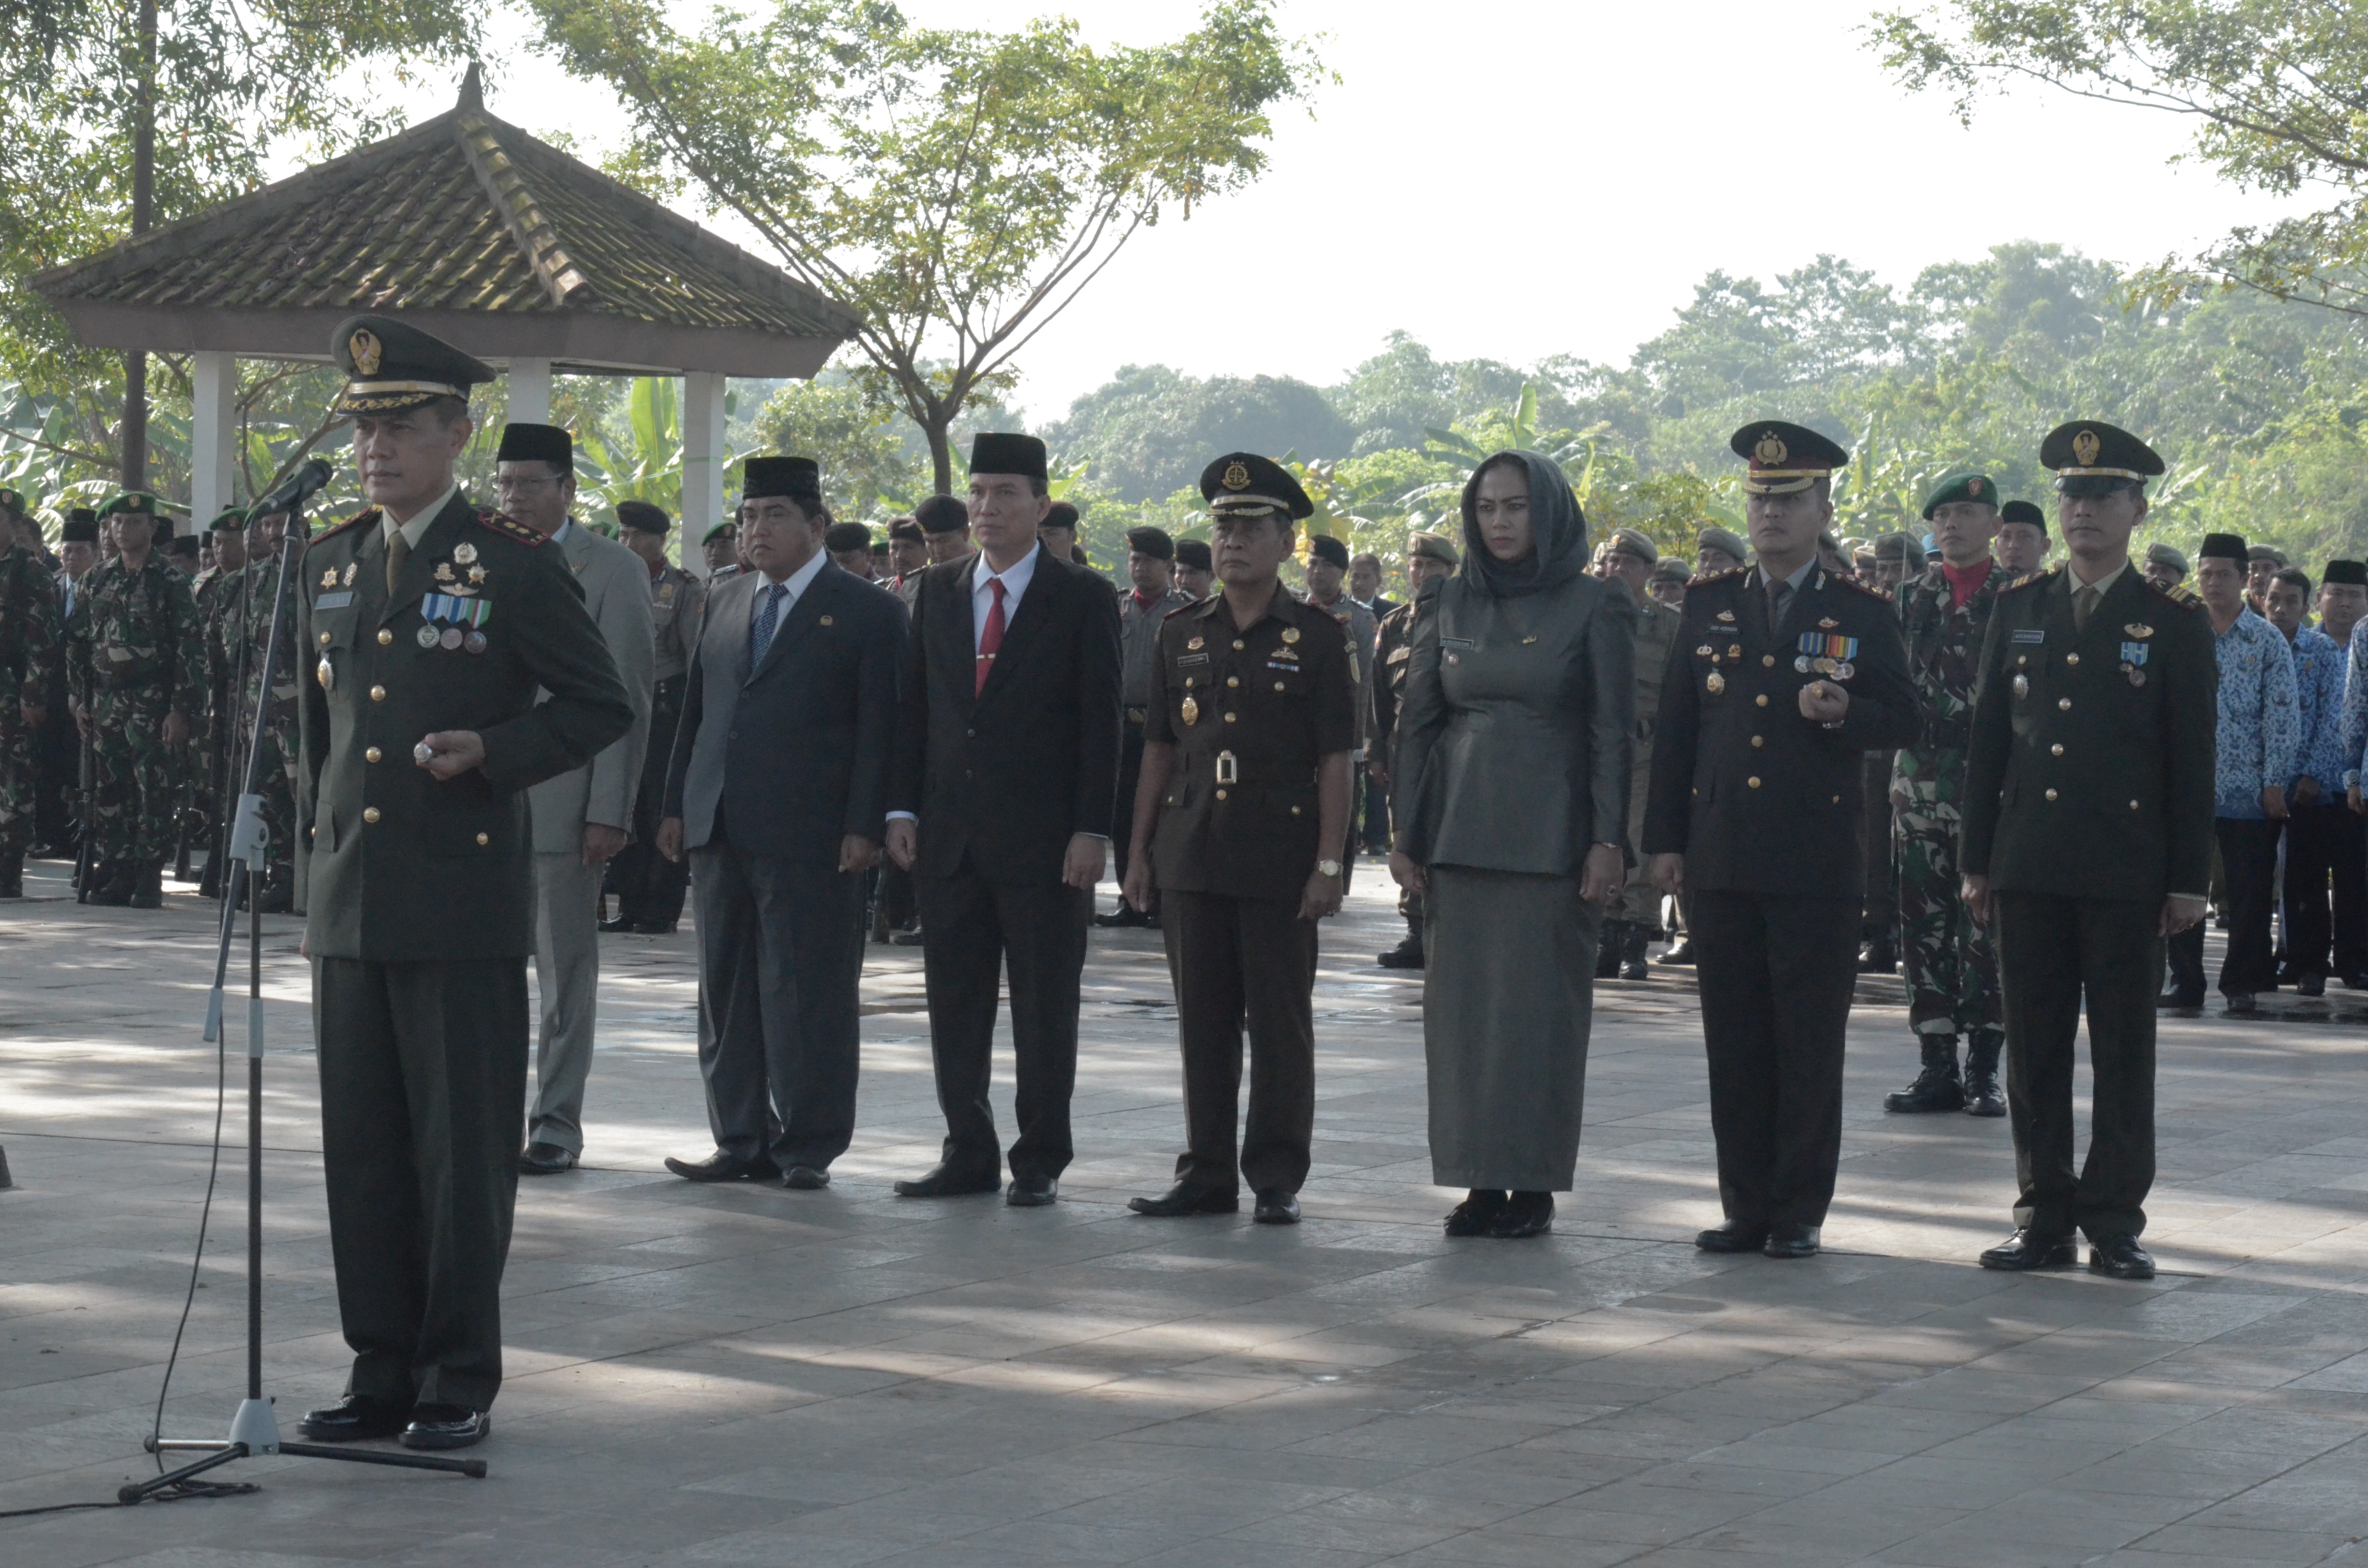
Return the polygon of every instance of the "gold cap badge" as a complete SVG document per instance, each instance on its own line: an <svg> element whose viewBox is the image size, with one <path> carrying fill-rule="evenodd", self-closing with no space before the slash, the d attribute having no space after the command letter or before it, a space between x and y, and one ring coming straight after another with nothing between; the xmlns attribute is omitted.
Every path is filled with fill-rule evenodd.
<svg viewBox="0 0 2368 1568"><path fill-rule="evenodd" d="M1237 492L1247 488L1251 482L1251 474L1245 464L1235 461L1229 465L1223 475L1222 482L1225 488Z"/></svg>
<svg viewBox="0 0 2368 1568"><path fill-rule="evenodd" d="M2101 441L2094 432L2085 429L2077 433L2073 439L2073 449L2078 462L2084 467L2093 466L2101 449Z"/></svg>
<svg viewBox="0 0 2368 1568"><path fill-rule="evenodd" d="M366 378L375 376L381 364L382 349L379 339L367 328L357 328L349 338L349 350L358 375Z"/></svg>
<svg viewBox="0 0 2368 1568"><path fill-rule="evenodd" d="M1789 447L1773 430L1763 434L1755 446L1754 454L1756 460L1764 465L1773 465L1784 462L1789 457Z"/></svg>
<svg viewBox="0 0 2368 1568"><path fill-rule="evenodd" d="M1980 477L1976 476L1966 481L1966 491L1969 497L1977 498L1981 495L1983 488L1983 482Z"/></svg>

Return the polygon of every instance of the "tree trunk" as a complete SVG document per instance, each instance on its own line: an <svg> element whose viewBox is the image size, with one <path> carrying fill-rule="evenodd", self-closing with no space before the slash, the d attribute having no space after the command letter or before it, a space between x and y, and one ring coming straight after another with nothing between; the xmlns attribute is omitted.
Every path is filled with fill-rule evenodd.
<svg viewBox="0 0 2368 1568"><path fill-rule="evenodd" d="M950 436L951 415L940 413L937 419L923 423L922 428L929 448L933 468L934 494L951 495L952 473Z"/></svg>
<svg viewBox="0 0 2368 1568"><path fill-rule="evenodd" d="M135 236L146 233L152 226L155 151L156 0L141 0L139 17L141 75L135 109L131 232ZM134 350L126 356L126 385L121 433L121 482L127 491L146 488L148 404L145 351Z"/></svg>

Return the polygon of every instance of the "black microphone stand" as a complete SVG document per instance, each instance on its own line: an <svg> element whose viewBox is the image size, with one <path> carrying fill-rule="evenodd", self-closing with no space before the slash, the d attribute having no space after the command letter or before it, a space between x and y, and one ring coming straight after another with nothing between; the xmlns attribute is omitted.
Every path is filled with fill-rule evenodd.
<svg viewBox="0 0 2368 1568"><path fill-rule="evenodd" d="M262 924L258 889L268 858L268 832L262 817L263 729L286 631L291 631L290 597L297 561L304 546L301 499L290 511L274 584L270 636L264 653L244 781L230 837L215 972L203 1038L208 1043L222 1041L225 984L242 892L247 894L249 956L247 1040L247 1392L233 1417L226 1438L178 1439L153 1434L142 1442L148 1452L194 1451L207 1456L142 1483L128 1483L118 1491L119 1503L134 1504L209 1471L241 1459L278 1454L457 1473L482 1479L487 1472L485 1460L279 1440L272 1401L262 1392L262 1160L264 1021L262 989Z"/></svg>

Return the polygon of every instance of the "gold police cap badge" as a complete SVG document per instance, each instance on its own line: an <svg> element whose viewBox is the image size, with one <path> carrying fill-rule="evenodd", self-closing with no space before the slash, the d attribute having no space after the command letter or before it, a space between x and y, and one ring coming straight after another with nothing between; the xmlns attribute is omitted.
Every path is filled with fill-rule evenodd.
<svg viewBox="0 0 2368 1568"><path fill-rule="evenodd" d="M2094 466L2101 449L2100 438L2092 431L2083 429L2077 433L2073 439L2074 454L2079 465L2085 467Z"/></svg>
<svg viewBox="0 0 2368 1568"><path fill-rule="evenodd" d="M1251 483L1251 476L1245 463L1237 461L1229 464L1220 481L1226 489L1237 492L1246 490Z"/></svg>
<svg viewBox="0 0 2368 1568"><path fill-rule="evenodd" d="M1773 430L1763 433L1754 447L1755 459L1763 465L1773 465L1784 462L1789 457L1789 447Z"/></svg>
<svg viewBox="0 0 2368 1568"><path fill-rule="evenodd" d="M356 328L349 339L349 351L358 375L367 378L376 375L381 362L382 347L379 339L368 328Z"/></svg>

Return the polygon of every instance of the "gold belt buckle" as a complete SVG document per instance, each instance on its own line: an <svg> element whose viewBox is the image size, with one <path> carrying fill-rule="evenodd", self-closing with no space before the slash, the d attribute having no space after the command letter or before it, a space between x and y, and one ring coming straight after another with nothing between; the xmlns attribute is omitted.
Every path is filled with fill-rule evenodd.
<svg viewBox="0 0 2368 1568"><path fill-rule="evenodd" d="M1230 751L1221 751L1216 758L1216 781L1221 784L1235 784L1238 782L1238 763L1235 754Z"/></svg>

